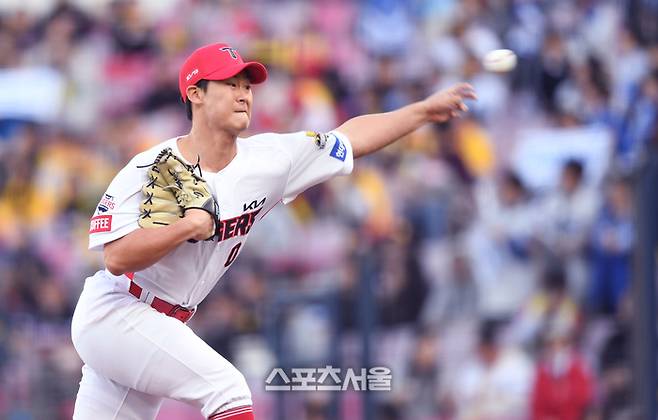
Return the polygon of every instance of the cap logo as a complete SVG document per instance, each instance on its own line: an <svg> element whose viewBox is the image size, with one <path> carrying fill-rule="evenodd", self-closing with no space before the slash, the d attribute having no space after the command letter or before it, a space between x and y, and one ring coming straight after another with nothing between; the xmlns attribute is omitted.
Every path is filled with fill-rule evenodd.
<svg viewBox="0 0 658 420"><path fill-rule="evenodd" d="M238 58L237 54L235 49L230 47L224 47L220 48L221 51L225 51L229 52L229 53L233 59L237 60Z"/></svg>
<svg viewBox="0 0 658 420"><path fill-rule="evenodd" d="M199 73L198 69L194 69L193 71L189 73L186 77L186 81L188 81L195 75Z"/></svg>

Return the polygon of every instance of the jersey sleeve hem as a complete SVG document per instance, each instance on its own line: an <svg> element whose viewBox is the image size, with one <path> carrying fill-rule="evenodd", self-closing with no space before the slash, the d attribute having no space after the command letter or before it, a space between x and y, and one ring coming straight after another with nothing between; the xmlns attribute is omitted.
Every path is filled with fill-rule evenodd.
<svg viewBox="0 0 658 420"><path fill-rule="evenodd" d="M348 137L343 133L337 130L332 130L330 133L336 136L345 146L347 150L347 156L345 160L345 164L339 174L340 175L348 175L352 173L354 165L354 160L352 146L350 141Z"/></svg>
<svg viewBox="0 0 658 420"><path fill-rule="evenodd" d="M105 244L111 242L129 234L130 233L140 228L140 226L136 223L120 228L113 232L103 234L96 237L92 237L90 236L88 248L91 251L102 251Z"/></svg>
<svg viewBox="0 0 658 420"><path fill-rule="evenodd" d="M348 137L343 133L337 130L333 130L327 133L327 134L335 137L336 141L333 145L338 144L345 147L345 153L344 160L332 155L332 159L343 160L342 166L336 172L331 175L327 175L321 182L323 182L330 177L344 175L349 175L353 170L354 162L352 147ZM295 200L303 190L293 195L284 195L281 200L284 205L286 205ZM311 185L314 185L318 182L315 182Z"/></svg>

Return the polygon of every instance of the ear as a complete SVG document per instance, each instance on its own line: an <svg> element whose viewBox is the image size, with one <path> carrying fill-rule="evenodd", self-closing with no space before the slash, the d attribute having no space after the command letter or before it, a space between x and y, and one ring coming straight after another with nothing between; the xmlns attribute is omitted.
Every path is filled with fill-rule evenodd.
<svg viewBox="0 0 658 420"><path fill-rule="evenodd" d="M198 104L202 102L202 97L204 93L202 89L201 90L198 86L192 85L191 85L187 87L186 92L187 100L191 102L189 103L194 103Z"/></svg>

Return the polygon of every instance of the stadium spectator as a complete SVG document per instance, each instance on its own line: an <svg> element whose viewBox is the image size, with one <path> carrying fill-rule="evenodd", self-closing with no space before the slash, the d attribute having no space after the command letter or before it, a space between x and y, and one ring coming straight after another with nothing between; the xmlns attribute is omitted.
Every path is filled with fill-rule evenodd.
<svg viewBox="0 0 658 420"><path fill-rule="evenodd" d="M452 378L454 382L449 391L454 401L456 409L456 418L467 420L487 419L492 420L517 420L526 419L530 412L529 398L531 394L534 374L534 366L532 360L522 351L518 347L502 345L499 341L500 321L494 320L485 320L481 325L479 333L479 340L475 357L467 361L460 366L458 375Z"/></svg>
<svg viewBox="0 0 658 420"><path fill-rule="evenodd" d="M599 205L597 192L588 184L583 163L576 159L569 159L563 166L558 188L545 196L541 210L545 217L541 239L547 247L550 258L557 258L565 264L568 274L569 286L572 296L581 301L584 297L588 274L586 258L586 248L588 241L588 235L597 212Z"/></svg>
<svg viewBox="0 0 658 420"><path fill-rule="evenodd" d="M594 390L592 376L585 364L582 356L575 348L570 338L570 333L556 325L545 330L540 360L537 367L532 395L532 420L550 420L554 419L567 420L579 420L583 419L593 399Z"/></svg>
<svg viewBox="0 0 658 420"><path fill-rule="evenodd" d="M595 313L614 314L617 310L620 301L626 292L631 278L631 254L634 241L634 234L631 192L627 181L623 179L612 179L606 187L606 195L604 204L600 211L592 231L592 271L590 295L590 306Z"/></svg>

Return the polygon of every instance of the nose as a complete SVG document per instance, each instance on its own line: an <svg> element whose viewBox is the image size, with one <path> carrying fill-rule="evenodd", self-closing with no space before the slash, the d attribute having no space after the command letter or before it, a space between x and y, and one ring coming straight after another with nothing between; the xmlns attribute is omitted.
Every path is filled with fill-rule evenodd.
<svg viewBox="0 0 658 420"><path fill-rule="evenodd" d="M236 100L240 103L242 104L247 103L248 97L248 90L243 88L241 88L236 90Z"/></svg>

